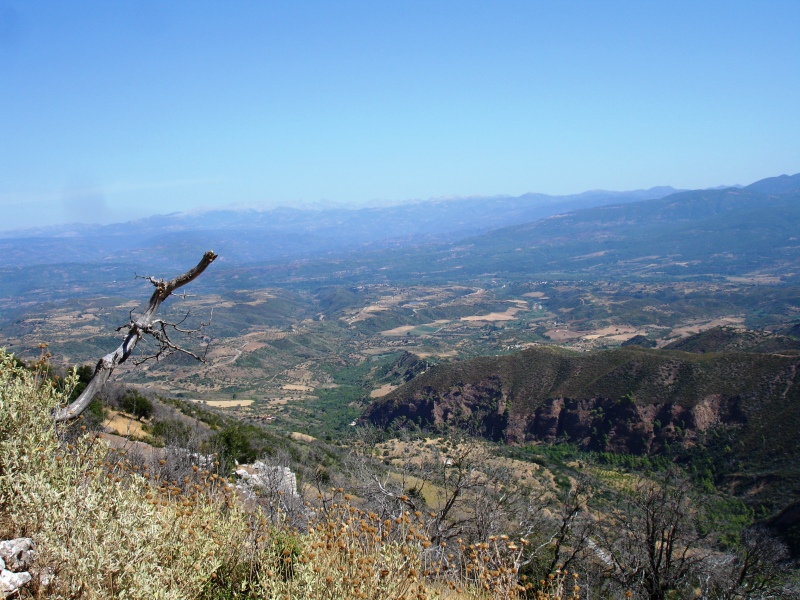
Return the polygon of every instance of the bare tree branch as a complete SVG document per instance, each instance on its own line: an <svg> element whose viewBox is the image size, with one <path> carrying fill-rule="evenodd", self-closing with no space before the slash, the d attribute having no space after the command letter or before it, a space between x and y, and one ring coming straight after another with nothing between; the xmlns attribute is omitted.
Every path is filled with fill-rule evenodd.
<svg viewBox="0 0 800 600"><path fill-rule="evenodd" d="M156 287L144 312L135 322L131 315L131 322L117 329L127 328L128 332L119 347L99 360L95 368L94 376L82 393L74 402L56 413L55 421L67 421L78 417L85 409L107 380L116 366L126 361L143 335L150 334L158 340L160 345L159 355L167 349L182 351L200 360L201 358L172 344L166 334L163 322L154 320L155 314L163 301L177 289L187 284L199 276L218 256L212 251L208 251L194 268L171 280L165 281L151 277L147 278ZM156 331L153 327L156 322L160 324L161 331Z"/></svg>

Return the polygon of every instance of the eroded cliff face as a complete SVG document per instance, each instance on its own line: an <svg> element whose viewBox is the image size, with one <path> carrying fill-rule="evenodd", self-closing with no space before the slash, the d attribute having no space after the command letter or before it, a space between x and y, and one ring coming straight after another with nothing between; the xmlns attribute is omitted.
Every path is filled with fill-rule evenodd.
<svg viewBox="0 0 800 600"><path fill-rule="evenodd" d="M581 400L562 398L549 400L532 414L511 420L505 436L506 442L517 443L536 441L554 442L560 439L566 439L584 449L624 453L643 454L660 451L668 444L688 444L693 442L699 433L717 424L738 425L745 421L737 398L724 399L717 395L710 395L692 407L681 406L674 403L639 405L631 398L614 399L599 397Z"/></svg>
<svg viewBox="0 0 800 600"><path fill-rule="evenodd" d="M475 383L455 386L443 392L430 387L423 387L402 401L376 407L365 415L373 424L380 426L414 424L423 428L443 431L449 428L457 428L497 441L512 443L570 441L583 449L638 454L657 452L669 444L691 444L700 432L718 424L737 425L744 423L746 419L740 408L740 398L724 398L718 394L707 396L691 407L670 403L640 405L631 397L613 399L599 396L586 399L558 398L550 399L531 412L515 410L498 377L490 377Z"/></svg>
<svg viewBox="0 0 800 600"><path fill-rule="evenodd" d="M508 422L508 403L498 377L490 377L478 383L460 385L443 394L430 387L424 387L403 401L383 404L378 410L373 410L366 418L377 426L384 427L389 425L400 426L411 424L424 428L442 430L451 427L459 429L497 441L505 439Z"/></svg>
<svg viewBox="0 0 800 600"><path fill-rule="evenodd" d="M762 461L787 460L787 443L795 446L797 426L800 421L800 353L789 351L773 354L713 352L702 355L682 352L628 348L583 354L548 348L532 348L516 354L476 359L433 367L368 407L362 419L379 427L414 425L433 430L459 429L497 441L515 443L569 441L584 449L642 454L661 451L666 445L691 445L701 432L717 425L738 427L741 435L737 435L739 454L757 453Z"/></svg>

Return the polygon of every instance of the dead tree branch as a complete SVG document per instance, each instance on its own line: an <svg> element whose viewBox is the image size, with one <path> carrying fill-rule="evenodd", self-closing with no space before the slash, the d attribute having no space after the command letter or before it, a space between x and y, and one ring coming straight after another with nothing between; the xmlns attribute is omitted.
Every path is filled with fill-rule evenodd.
<svg viewBox="0 0 800 600"><path fill-rule="evenodd" d="M128 332L119 347L99 360L95 368L94 376L79 397L69 405L56 413L55 418L57 422L70 420L78 417L86 408L108 379L115 367L128 359L140 339L146 334L152 335L161 344L159 354L163 353L165 345L168 349L182 351L200 360L201 358L171 343L166 335L165 322L153 319L162 302L176 290L198 277L218 256L212 251L208 251L194 268L171 280L165 281L151 277L147 278L156 287L144 312L136 321L131 315L130 323L119 329L127 328ZM158 325L160 329L155 329L153 325Z"/></svg>

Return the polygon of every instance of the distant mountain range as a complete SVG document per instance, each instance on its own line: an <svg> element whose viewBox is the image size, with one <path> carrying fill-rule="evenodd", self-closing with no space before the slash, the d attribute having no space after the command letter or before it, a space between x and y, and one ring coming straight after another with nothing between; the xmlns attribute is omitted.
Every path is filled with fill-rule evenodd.
<svg viewBox="0 0 800 600"><path fill-rule="evenodd" d="M530 222L558 213L583 208L661 198L677 191L669 186L626 192L592 191L566 196L527 194L516 197L501 196L440 199L382 207L305 209L281 208L260 211L252 209L225 209L161 215L126 223L101 226L74 224L0 233L0 250L17 266L51 263L55 260L74 263L115 260L130 258L158 263L174 258L192 260L207 248L214 248L227 263L242 264L315 256L367 247L392 247L457 239L503 227Z"/></svg>
<svg viewBox="0 0 800 600"><path fill-rule="evenodd" d="M453 273L494 274L504 277L586 278L632 277L659 278L750 276L769 277L776 281L800 281L800 174L765 179L745 187L679 192L657 199L584 208L549 216L532 222L495 230L430 249L425 253L409 253L407 263L413 262L419 274L447 280ZM409 269L397 260L392 264L400 271ZM383 274L389 278L393 274L391 268Z"/></svg>
<svg viewBox="0 0 800 600"><path fill-rule="evenodd" d="M627 192L593 191L561 197L532 194L515 197L484 197L436 200L385 207L333 209L218 210L157 216L122 224L102 226L63 226L0 234L4 264L0 268L0 296L11 296L32 286L54 299L66 289L90 289L87 282L98 282L97 264L109 270L108 280L129 279L132 272L174 272L195 263L203 252L211 248L221 256L218 267L202 283L220 289L230 285L231 269L237 269L237 286L293 285L297 282L359 284L379 281L401 283L427 277L430 281L457 280L494 274L512 278L590 278L633 277L656 278L757 276L779 281L800 281L800 178L799 174L765 179L744 187L689 191L663 187Z"/></svg>

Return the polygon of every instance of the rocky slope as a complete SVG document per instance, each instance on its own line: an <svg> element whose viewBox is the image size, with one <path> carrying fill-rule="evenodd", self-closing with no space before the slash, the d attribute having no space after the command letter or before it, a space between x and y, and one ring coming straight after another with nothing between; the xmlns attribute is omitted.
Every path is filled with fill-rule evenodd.
<svg viewBox="0 0 800 600"><path fill-rule="evenodd" d="M657 452L672 444L690 445L699 433L719 424L738 427L743 442L768 427L770 438L761 444L763 451L780 452L780 444L792 440L791 424L800 422L800 353L791 350L781 354L729 353L694 354L632 347L581 355L550 348L534 348L514 355L482 358L436 367L369 406L362 419L382 428L410 424L431 429L461 428L500 442L518 443L566 439L586 449L634 453Z"/></svg>

